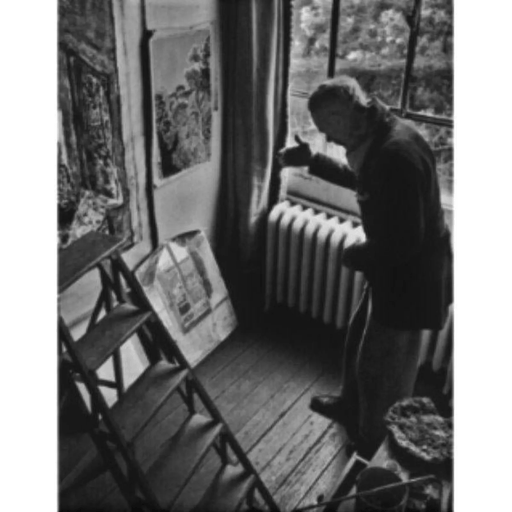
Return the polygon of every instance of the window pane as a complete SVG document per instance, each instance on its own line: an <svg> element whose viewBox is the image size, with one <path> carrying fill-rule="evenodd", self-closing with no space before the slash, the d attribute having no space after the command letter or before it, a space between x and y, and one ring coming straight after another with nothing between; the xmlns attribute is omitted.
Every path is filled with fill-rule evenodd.
<svg viewBox="0 0 512 512"><path fill-rule="evenodd" d="M422 113L449 117L453 117L453 4L451 0L423 0L420 27L416 50L409 102L409 110ZM443 202L451 205L453 190L453 129L428 124L418 123L416 125L431 145L436 156L437 168L442 194Z"/></svg>
<svg viewBox="0 0 512 512"><path fill-rule="evenodd" d="M324 151L324 138L317 130L312 120L307 107L307 99L292 96L289 100L289 119L288 144L293 144L295 135L299 135L301 139L308 142L314 151Z"/></svg>
<svg viewBox="0 0 512 512"><path fill-rule="evenodd" d="M318 84L327 78L331 9L332 11L332 0L296 0L293 4L292 39L292 44L290 66L290 90L300 90L307 93L312 91Z"/></svg>
<svg viewBox="0 0 512 512"><path fill-rule="evenodd" d="M416 112L452 117L453 109L453 5L451 0L423 0L420 27L416 50L409 102L409 109Z"/></svg>
<svg viewBox="0 0 512 512"><path fill-rule="evenodd" d="M336 60L336 74L348 74L355 77L366 91L375 95L390 106L398 106L405 66L409 33L406 16L412 12L413 0L341 0ZM311 144L314 151L320 151L345 160L343 147L325 143L325 138L317 132L307 109L307 98L316 85L327 77L330 22L332 0L295 0L293 18L293 36L290 71L289 126L289 144L294 143L293 136L298 135ZM451 0L423 0L422 15L413 72L410 85L409 107L412 111L443 116L452 117L453 85L453 9ZM432 147L436 156L438 174L444 203L451 203L453 184L453 164L452 129L425 123L414 123Z"/></svg>
<svg viewBox="0 0 512 512"><path fill-rule="evenodd" d="M407 50L409 31L405 16L410 10L410 2L402 0L341 0L337 48L336 74L348 73L358 79L364 89L377 96L388 105L398 105ZM307 110L307 103L305 99L316 86L327 77L330 23L332 0L295 0L293 16L293 35L290 68L289 129L290 141L296 133L313 143L315 148L340 158L344 157L343 148L335 147L331 144L325 145L324 138L317 133ZM297 91L303 92L297 97Z"/></svg>
<svg viewBox="0 0 512 512"><path fill-rule="evenodd" d="M336 74L348 74L355 77L366 91L379 97L382 101L391 106L397 106L399 103L402 78L406 58L409 29L405 16L410 10L411 5L409 1L399 0L342 0L340 10L340 18L336 67Z"/></svg>

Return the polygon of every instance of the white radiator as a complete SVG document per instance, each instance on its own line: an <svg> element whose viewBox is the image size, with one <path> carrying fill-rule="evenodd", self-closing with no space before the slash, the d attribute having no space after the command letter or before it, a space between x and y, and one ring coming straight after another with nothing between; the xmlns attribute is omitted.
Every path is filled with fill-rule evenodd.
<svg viewBox="0 0 512 512"><path fill-rule="evenodd" d="M282 304L342 330L347 325L361 297L365 281L362 273L353 271L342 265L340 261L344 249L356 241L363 240L365 236L361 226L353 219L345 219L334 214L328 214L318 208L299 204L288 199L274 206L269 215L267 229L266 277L265 289L267 310L275 304ZM420 364L431 364L435 371L442 369L448 370L445 393L451 390L453 315L450 309L450 316L444 328L439 332L423 331Z"/></svg>
<svg viewBox="0 0 512 512"><path fill-rule="evenodd" d="M341 265L341 259L344 248L357 241L364 240L364 231L355 222L286 200L275 206L269 215L267 230L266 291L266 308L268 309L274 304L282 304L341 329L346 326L362 294L364 279L362 273L353 271Z"/></svg>

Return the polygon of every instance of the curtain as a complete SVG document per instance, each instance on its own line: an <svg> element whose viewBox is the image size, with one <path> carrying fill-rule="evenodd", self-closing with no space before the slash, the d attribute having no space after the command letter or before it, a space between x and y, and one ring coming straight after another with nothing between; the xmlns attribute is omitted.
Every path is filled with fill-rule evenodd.
<svg viewBox="0 0 512 512"><path fill-rule="evenodd" d="M222 159L221 163L222 175L217 254L220 266L238 312L246 306L252 308L262 294L266 214L277 197L278 182L275 152L285 144L289 52L291 25L291 6L289 0L221 0L219 7L220 44L223 85Z"/></svg>

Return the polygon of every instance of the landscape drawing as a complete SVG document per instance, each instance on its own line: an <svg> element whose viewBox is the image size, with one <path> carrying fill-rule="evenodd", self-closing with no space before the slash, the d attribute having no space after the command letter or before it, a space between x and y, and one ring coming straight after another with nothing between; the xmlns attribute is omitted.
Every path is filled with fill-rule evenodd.
<svg viewBox="0 0 512 512"><path fill-rule="evenodd" d="M211 53L211 36L209 27L184 32L155 34L150 43L153 99L154 138L153 151L154 180L156 184L187 169L209 161L211 156L212 106L210 57Z"/></svg>

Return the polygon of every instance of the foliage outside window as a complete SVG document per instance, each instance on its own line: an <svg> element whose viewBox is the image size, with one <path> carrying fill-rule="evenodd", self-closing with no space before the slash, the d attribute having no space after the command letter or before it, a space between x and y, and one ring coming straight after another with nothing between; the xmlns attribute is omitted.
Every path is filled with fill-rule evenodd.
<svg viewBox="0 0 512 512"><path fill-rule="evenodd" d="M451 0L294 0L293 33L290 75L290 107L289 130L290 137L298 134L311 143L314 148L344 158L343 150L325 142L314 126L307 110L307 99L311 91L321 82L330 76L349 74L357 79L365 90L375 95L392 109L399 116L410 119L429 142L436 156L438 172L444 204L451 203L453 184L453 6ZM331 20L339 13L338 20Z"/></svg>

